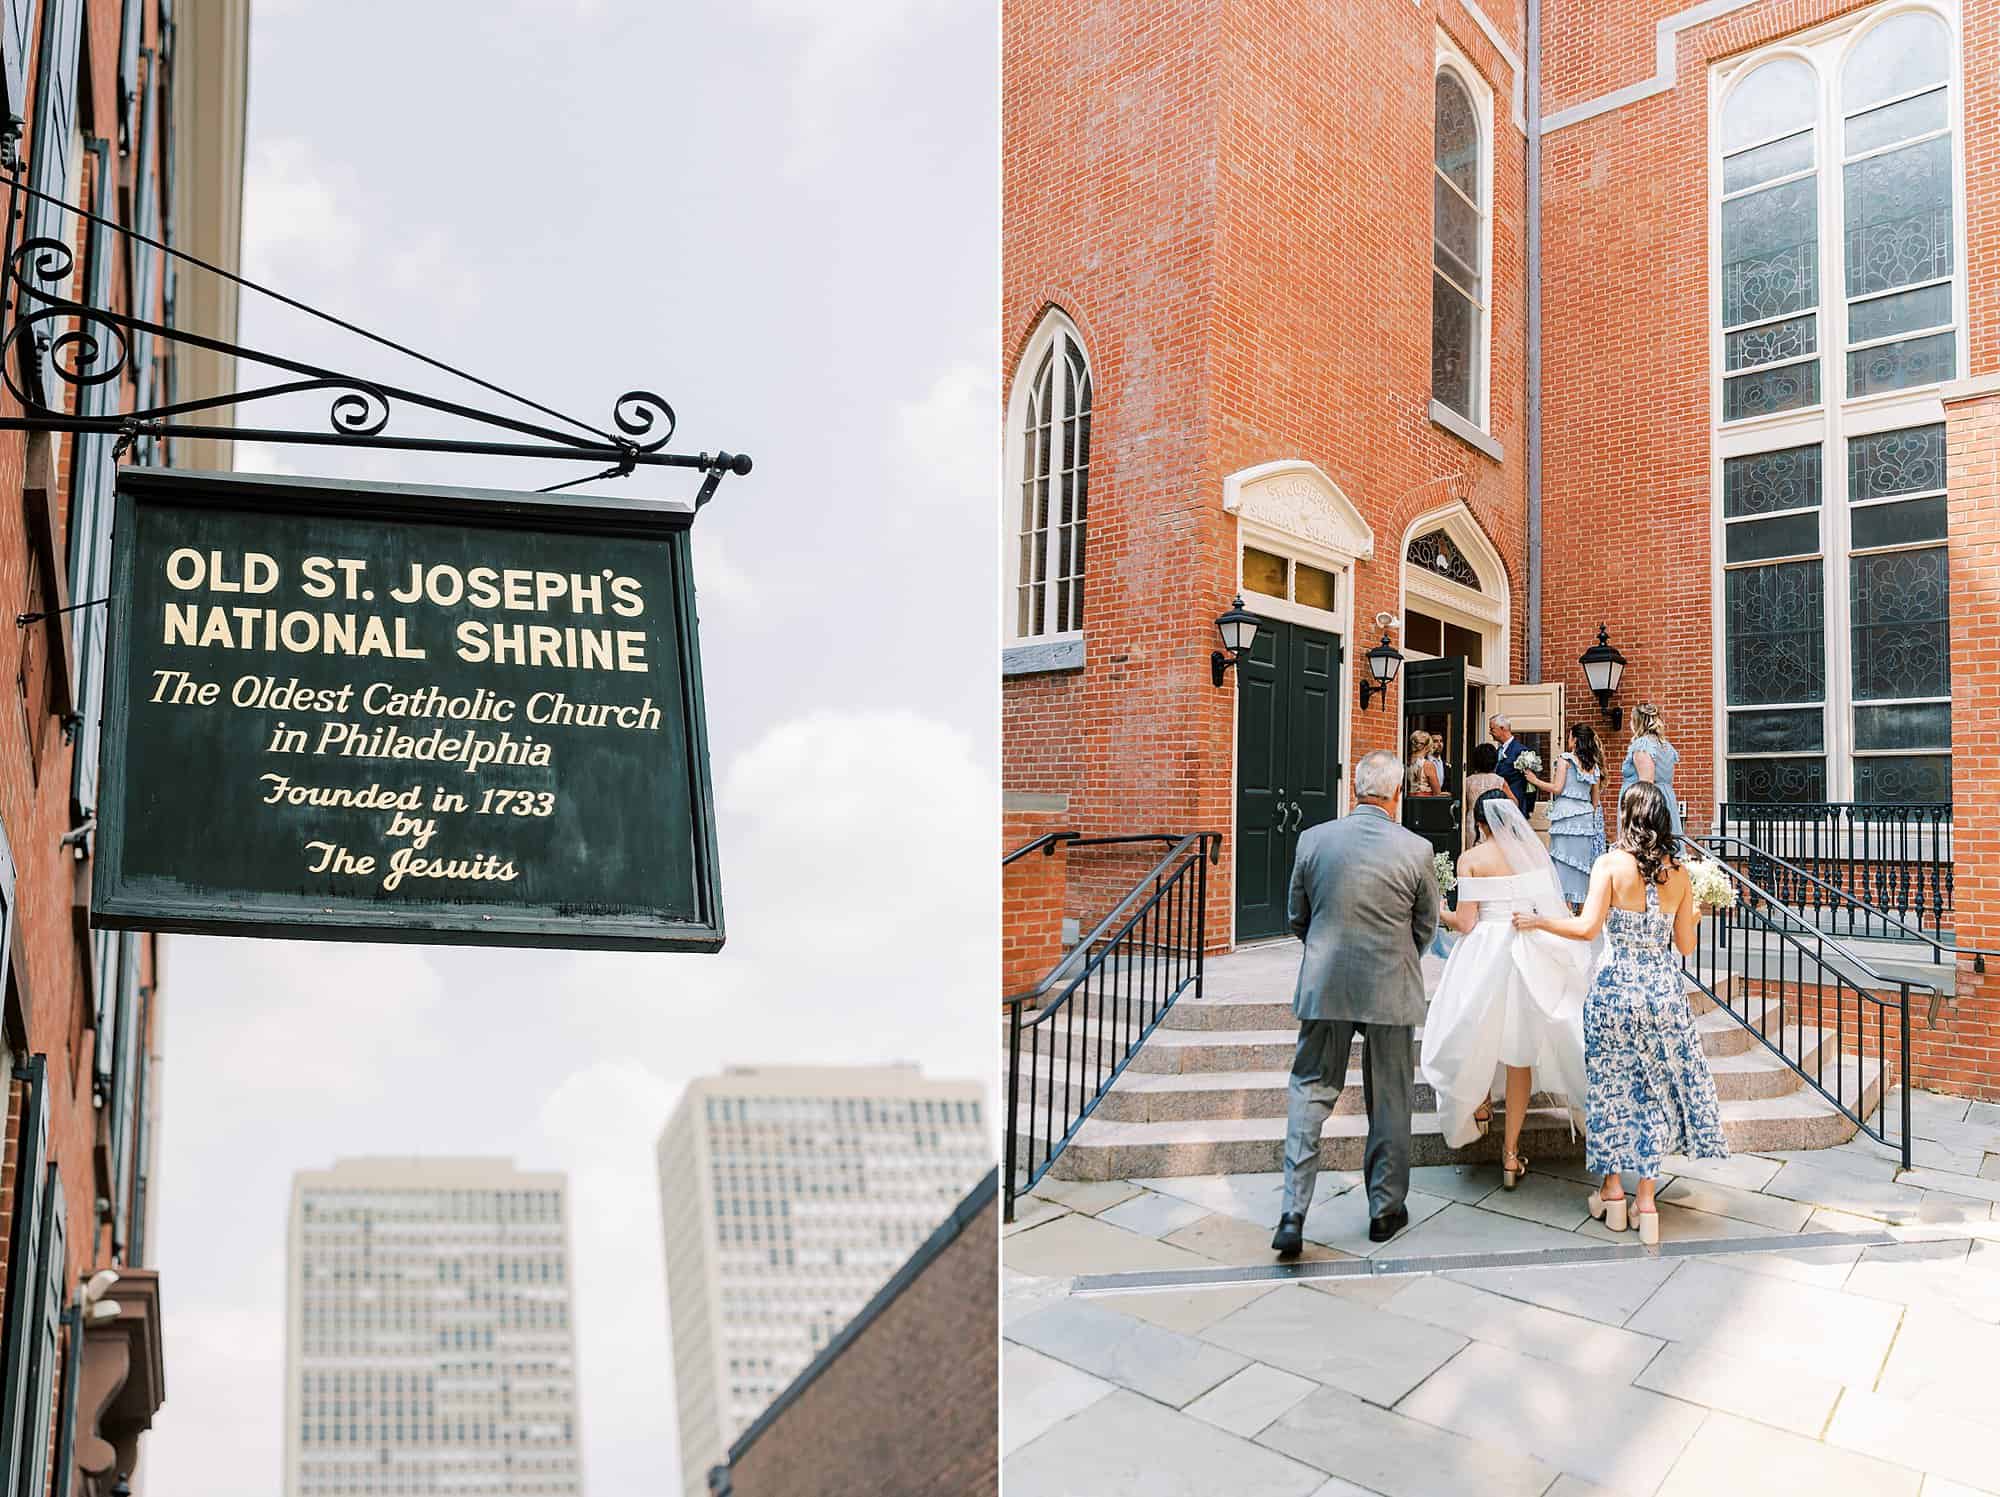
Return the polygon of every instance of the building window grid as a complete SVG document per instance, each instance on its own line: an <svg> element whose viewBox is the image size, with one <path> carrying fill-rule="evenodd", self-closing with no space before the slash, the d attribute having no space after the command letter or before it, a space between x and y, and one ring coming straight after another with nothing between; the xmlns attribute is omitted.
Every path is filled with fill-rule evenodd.
<svg viewBox="0 0 2000 1497"><path fill-rule="evenodd" d="M1863 647L1853 609L1869 592L1865 566L1874 557L1936 557L1933 574L1902 579L1946 614L1942 468L1923 486L1873 496L1852 492L1851 451L1867 441L1942 434L1933 387L1955 372L1960 318L1958 252L1962 173L1956 150L1956 49L1951 25L1932 7L1900 5L1879 8L1802 47L1785 44L1747 65L1719 103L1716 190L1721 268L1717 427L1721 432L1760 414L1775 418L1770 447L1730 445L1717 463L1721 514L1718 600L1725 642L1722 751L1727 765L1724 801L1795 802L1847 798L1885 802L1950 799L1948 641L1934 631L1945 652L1932 674L1942 690L1907 696L1868 695L1855 680L1855 656ZM1930 240L1914 253L1945 256L1943 273L1872 284L1849 268L1857 249L1846 223L1852 168L1941 140L1950 165L1945 204L1931 207ZM1768 264L1752 267L1773 299L1748 318L1730 319L1733 270L1727 204L1797 182L1813 182L1809 292L1785 289ZM1752 574L1785 581L1793 606L1818 608L1820 690L1807 699L1729 679L1744 655L1734 596ZM1763 513L1732 512L1729 491L1733 464L1811 448L1822 470L1814 502ZM1810 76L1815 108L1752 137L1729 138L1728 111L1745 87L1788 66ZM1910 87L1875 91L1850 65L1875 61L1865 49L1892 27L1929 26L1941 45L1937 65ZM1934 501L1936 528L1877 543L1858 536L1855 519L1872 509ZM1917 367L1924 380L1878 374L1875 385L1856 376L1856 356L1917 344L1921 360L1941 343L1945 359ZM1764 551L1736 537L1779 527L1758 521L1805 517L1817 517L1810 543ZM1944 708L1904 722L1937 729L1887 746L1868 724L1876 709ZM1761 377L1773 369L1809 388L1809 396L1732 394L1745 368ZM1835 132L1841 182L1823 196L1817 192L1822 126ZM1814 710L1818 727L1775 747L1757 747L1775 718L1796 717L1795 728ZM1929 98L1921 129L1871 131L1872 125ZM1825 298L1818 250L1835 245L1844 296ZM1798 446L1801 429L1775 417L1782 411L1809 418L1822 410L1817 440ZM1821 401L1822 367L1837 348L1836 399ZM1818 319L1829 310L1840 323L1837 337L1819 337ZM1899 301L1918 310L1915 317L1870 315ZM1746 351L1745 334L1766 336L1765 344ZM1923 655L1931 646L1920 637L1906 655ZM1787 163L1775 149L1800 140ZM1920 315L1943 305L1945 320ZM1763 172L1776 156L1787 169Z"/></svg>
<svg viewBox="0 0 2000 1497"><path fill-rule="evenodd" d="M1490 241L1487 204L1489 123L1486 91L1457 56L1443 54L1434 76L1432 398L1479 428L1486 426L1487 263Z"/></svg>
<svg viewBox="0 0 2000 1497"><path fill-rule="evenodd" d="M1011 444L1019 463L1009 527L1015 550L1011 570L1014 586L1009 628L1017 639L1076 634L1083 628L1093 387L1089 361L1073 328L1060 314L1051 314L1043 333L1032 342L1023 367L1034 371L1018 399L1019 415Z"/></svg>

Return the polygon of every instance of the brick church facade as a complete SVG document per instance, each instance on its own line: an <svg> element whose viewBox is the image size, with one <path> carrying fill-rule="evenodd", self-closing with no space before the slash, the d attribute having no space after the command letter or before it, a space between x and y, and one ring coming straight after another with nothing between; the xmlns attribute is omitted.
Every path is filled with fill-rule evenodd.
<svg viewBox="0 0 2000 1497"><path fill-rule="evenodd" d="M1283 876L1300 829L1345 809L1352 763L1420 728L1444 732L1454 767L1501 709L1547 753L1570 721L1596 727L1616 777L1639 702L1656 703L1683 758L1675 783L1693 830L1739 830L1746 816L1878 844L1883 824L1923 845L1917 903L1962 946L2000 944L2000 570L1992 540L2000 503L2000 0L1672 0L1603 8L1438 0L1306 5L1277 0L1007 0L1003 23L1004 814L1009 849L1048 831L1223 833L1207 888L1209 945L1222 948L1281 930ZM1918 1032L1913 1080L1983 1097L2000 1096L2000 979L1961 960L1954 994ZM1009 991L1051 955L1057 916L1086 920L1116 876L1037 858L1008 870ZM1239 594L1261 623L1252 653L1213 685L1216 620ZM1601 628L1626 659L1615 728L1578 662ZM1363 702L1368 652L1386 639L1404 660L1388 691Z"/></svg>

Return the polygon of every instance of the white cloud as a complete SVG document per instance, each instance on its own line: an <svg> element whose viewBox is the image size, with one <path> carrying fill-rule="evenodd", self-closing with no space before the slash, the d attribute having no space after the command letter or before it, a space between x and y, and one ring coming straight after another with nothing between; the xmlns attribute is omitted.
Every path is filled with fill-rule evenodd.
<svg viewBox="0 0 2000 1497"><path fill-rule="evenodd" d="M245 174L242 249L246 275L283 284L286 271L302 267L323 271L345 269L354 259L361 237L359 225L347 208L329 170L317 160L312 147L299 139L281 138L262 142L252 150Z"/></svg>
<svg viewBox="0 0 2000 1497"><path fill-rule="evenodd" d="M698 597L704 603L712 602L732 610L747 610L755 601L756 589L749 573L737 564L721 533L714 524L698 525L691 531L694 572Z"/></svg>
<svg viewBox="0 0 2000 1497"><path fill-rule="evenodd" d="M292 461L289 451L283 453L273 444L240 440L234 446L234 472L280 476L296 476L304 471Z"/></svg>
<svg viewBox="0 0 2000 1497"><path fill-rule="evenodd" d="M793 146L790 167L799 174L829 161L844 133L835 124L857 108L873 108L877 89L892 52L917 50L926 24L941 15L941 7L918 0L857 0L835 5L819 0L754 0L754 14L769 30L791 39L796 64L789 91L792 108Z"/></svg>
<svg viewBox="0 0 2000 1497"><path fill-rule="evenodd" d="M992 492L998 470L997 446L999 425L995 375L989 367L967 361L954 364L937 377L921 396L896 406L897 455L909 478L906 486L913 496L957 505L967 496Z"/></svg>

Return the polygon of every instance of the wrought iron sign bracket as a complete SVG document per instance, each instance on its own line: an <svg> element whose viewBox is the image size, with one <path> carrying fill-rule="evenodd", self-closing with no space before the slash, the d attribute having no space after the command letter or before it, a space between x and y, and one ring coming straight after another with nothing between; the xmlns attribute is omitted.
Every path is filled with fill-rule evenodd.
<svg viewBox="0 0 2000 1497"><path fill-rule="evenodd" d="M153 239L124 225L30 187L13 171L0 171L11 192L3 274L0 278L0 384L19 403L21 414L0 416L0 430L110 436L114 463L142 439L180 438L598 463L603 471L550 486L548 492L602 479L628 477L640 467L689 469L702 474L695 509L711 501L724 475L751 472L750 456L727 452L678 453L665 450L677 427L673 408L649 390L630 390L613 402L609 429L582 421ZM127 240L271 299L522 407L529 415L512 416L172 326L143 314L90 305L73 292L74 251L59 237L18 237L26 199L44 201ZM86 392L119 381L142 337L166 347L200 348L273 373L231 393L155 404L130 412L83 414ZM202 417L277 398L321 392L330 396L326 430L208 424ZM506 439L389 434L391 418L405 411L430 412L500 435ZM77 392L77 411L64 410L63 386Z"/></svg>
<svg viewBox="0 0 2000 1497"><path fill-rule="evenodd" d="M101 606L111 601L107 596L56 608L32 612L17 613L16 620L17 628L25 628L32 624L60 615L91 607Z"/></svg>

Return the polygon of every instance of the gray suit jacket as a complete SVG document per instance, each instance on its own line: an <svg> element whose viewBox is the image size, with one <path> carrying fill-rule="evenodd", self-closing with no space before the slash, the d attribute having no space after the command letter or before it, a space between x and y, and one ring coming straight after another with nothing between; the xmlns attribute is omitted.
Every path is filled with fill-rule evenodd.
<svg viewBox="0 0 2000 1497"><path fill-rule="evenodd" d="M1362 805L1341 819L1312 827L1301 836L1289 889L1289 924L1306 945L1293 1000L1298 1020L1344 1020L1387 1025L1421 1024L1427 1008L1419 959L1436 934L1439 906L1431 845L1375 807Z"/></svg>

